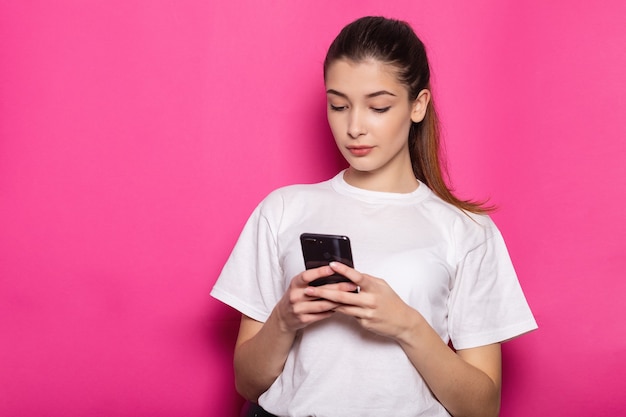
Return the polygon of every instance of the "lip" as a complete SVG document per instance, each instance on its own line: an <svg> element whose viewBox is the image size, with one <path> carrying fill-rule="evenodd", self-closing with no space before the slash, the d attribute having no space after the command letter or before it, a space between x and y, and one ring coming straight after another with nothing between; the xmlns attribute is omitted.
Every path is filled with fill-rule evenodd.
<svg viewBox="0 0 626 417"><path fill-rule="evenodd" d="M348 146L347 148L351 154L355 155L356 156L365 156L369 154L373 149L373 147L371 146Z"/></svg>

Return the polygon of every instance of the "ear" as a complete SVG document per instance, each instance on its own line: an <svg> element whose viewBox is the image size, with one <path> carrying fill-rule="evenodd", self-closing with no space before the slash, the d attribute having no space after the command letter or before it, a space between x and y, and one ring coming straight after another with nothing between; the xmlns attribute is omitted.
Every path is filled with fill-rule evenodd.
<svg viewBox="0 0 626 417"><path fill-rule="evenodd" d="M411 120L416 123L420 122L424 119L428 104L431 98L431 94L428 89L424 89L419 92L417 97L413 103L412 102Z"/></svg>

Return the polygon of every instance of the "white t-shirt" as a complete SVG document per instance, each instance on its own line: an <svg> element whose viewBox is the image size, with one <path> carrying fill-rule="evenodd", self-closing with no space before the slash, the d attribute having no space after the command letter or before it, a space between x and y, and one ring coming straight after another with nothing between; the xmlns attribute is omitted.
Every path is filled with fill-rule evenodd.
<svg viewBox="0 0 626 417"><path fill-rule="evenodd" d="M302 232L345 235L350 237L355 268L364 273L385 279L403 300L421 313L446 343L451 340L456 349L470 348L507 340L537 327L519 284L501 234L488 216L467 214L440 199L423 183L414 192L403 194L368 191L351 186L344 181L342 172L332 179L318 184L288 186L272 192L253 212L211 293L216 298L258 321L265 322L293 278L305 269L299 238ZM269 412L281 416L352 417L357 416L448 416L447 411L434 397L399 345L395 341L363 330L353 318L338 314L301 330L287 358L283 372L258 401Z"/></svg>

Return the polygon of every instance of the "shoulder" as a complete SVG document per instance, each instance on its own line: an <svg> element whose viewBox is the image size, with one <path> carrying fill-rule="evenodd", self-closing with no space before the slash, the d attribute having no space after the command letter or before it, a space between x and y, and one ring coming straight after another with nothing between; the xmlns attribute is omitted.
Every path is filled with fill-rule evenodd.
<svg viewBox="0 0 626 417"><path fill-rule="evenodd" d="M488 240L492 237L499 234L497 227L490 216L486 214L479 214L465 211L451 204L446 202L431 192L429 198L423 203L426 209L432 217L433 221L440 223L442 228L446 229L450 236L458 245L469 249L477 246Z"/></svg>
<svg viewBox="0 0 626 417"><path fill-rule="evenodd" d="M281 212L289 208L298 207L328 196L328 193L331 191L330 180L311 184L296 184L284 186L274 190L267 195L259 204L258 209L262 215L266 214L274 214L278 211Z"/></svg>

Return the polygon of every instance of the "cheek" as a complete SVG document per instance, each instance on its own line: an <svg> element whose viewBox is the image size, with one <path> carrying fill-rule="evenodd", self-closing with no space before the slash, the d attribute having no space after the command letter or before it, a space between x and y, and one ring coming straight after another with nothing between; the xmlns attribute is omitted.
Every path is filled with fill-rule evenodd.
<svg viewBox="0 0 626 417"><path fill-rule="evenodd" d="M330 110L327 115L327 120L332 133L336 140L340 137L339 134L341 133L342 129L342 122L338 114L334 113L335 112L331 113Z"/></svg>
<svg viewBox="0 0 626 417"><path fill-rule="evenodd" d="M411 123L410 119L403 117L403 115L395 115L386 120L379 119L376 124L376 128L380 135L389 139L390 140L408 140L408 134L410 129Z"/></svg>

